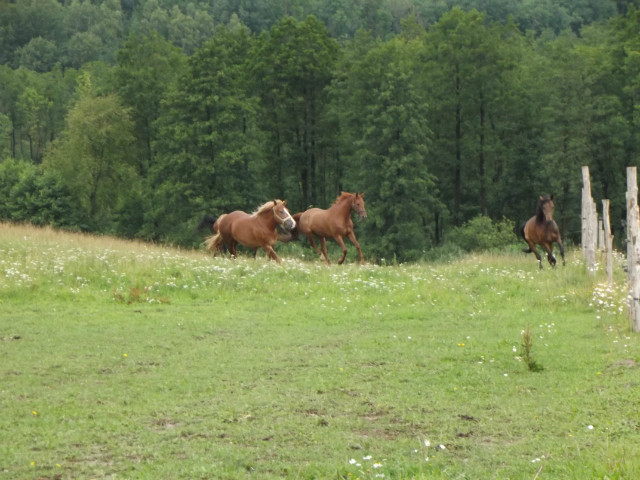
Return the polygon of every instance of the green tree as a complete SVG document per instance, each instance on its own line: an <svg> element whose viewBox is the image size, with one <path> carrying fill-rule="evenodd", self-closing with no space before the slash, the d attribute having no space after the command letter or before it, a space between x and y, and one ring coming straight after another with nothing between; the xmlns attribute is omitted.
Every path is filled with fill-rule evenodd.
<svg viewBox="0 0 640 480"><path fill-rule="evenodd" d="M540 110L546 101L548 93L544 85L539 82L543 67L540 56L531 48L526 39L511 38L509 46L520 59L516 68L507 70L502 78L503 89L498 102L492 102L491 115L486 125L491 125L487 148L490 160L489 167L485 175L487 194L487 208L486 213L496 220L506 217L520 224L533 215L537 197L544 192L553 193L545 175L541 174L541 153L545 122ZM561 195L556 190L556 219L560 210L559 205L562 201Z"/></svg>
<svg viewBox="0 0 640 480"><path fill-rule="evenodd" d="M40 163L45 150L51 139L56 136L67 108L70 88L68 81L75 78L75 72L68 71L66 77L62 75L61 70L57 67L53 70L44 74L39 74L24 68L16 70L0 66L0 82L4 86L0 90L0 112L4 113L9 123L8 128L4 130L8 135L0 139L0 143L9 149L9 155L14 158L27 158L36 163Z"/></svg>
<svg viewBox="0 0 640 480"><path fill-rule="evenodd" d="M64 48L65 46L64 65L79 69L83 64L93 61L102 61L111 64L115 60L114 55L123 40L125 30L124 17L119 0L105 0L101 2L95 2L72 0L65 10L61 29L65 36Z"/></svg>
<svg viewBox="0 0 640 480"><path fill-rule="evenodd" d="M16 55L20 65L31 70L42 73L51 70L56 63L59 62L59 54L57 45L52 41L39 37L35 37L28 42L25 46L16 49Z"/></svg>
<svg viewBox="0 0 640 480"><path fill-rule="evenodd" d="M362 38L345 57L345 65L348 70L342 83L342 90L336 92L336 103L341 106L342 133L353 142L353 147L347 156L347 179L351 179L358 189L366 191L368 219L362 226L365 231L362 244L377 258L412 260L420 257L423 251L433 245L435 220L434 215L438 205L435 180L429 168L430 147L432 134L428 124L426 96L418 81L423 67L421 62L423 43L421 38L408 39L399 37L384 43L379 43L362 55L358 47L367 43Z"/></svg>
<svg viewBox="0 0 640 480"><path fill-rule="evenodd" d="M246 95L246 60L250 45L250 35L245 27L237 25L233 28L219 27L212 39L191 57L176 90L169 95L166 108L159 120L160 133L156 149L159 153L150 174L151 188L154 192L153 208L148 217L143 235L150 238L159 238L186 243L195 241L193 229L204 213L217 214L236 208L250 209L265 199L258 175L261 159L255 139L259 137L255 121L256 100Z"/></svg>
<svg viewBox="0 0 640 480"><path fill-rule="evenodd" d="M18 151L19 114L18 111L17 100L23 88L23 84L16 71L4 65L0 65L0 84L3 86L0 89L0 110L5 116L10 125L6 128L7 136L0 140L8 150L11 158L16 158Z"/></svg>
<svg viewBox="0 0 640 480"><path fill-rule="evenodd" d="M49 225L76 229L83 228L83 224L79 210L71 194L59 176L53 172L44 173L37 167L26 161L7 159L0 163L0 219L22 222L26 221L39 225Z"/></svg>
<svg viewBox="0 0 640 480"><path fill-rule="evenodd" d="M80 68L85 64L91 61L99 59L101 52L105 49L102 39L94 33L90 32L78 32L72 36L70 40L66 44L66 50L65 65L76 69Z"/></svg>
<svg viewBox="0 0 640 480"><path fill-rule="evenodd" d="M250 58L254 87L259 93L262 106L261 124L268 134L266 149L268 165L272 180L269 186L273 193L287 198L300 207L316 204L321 197L317 189L319 184L318 171L327 172L324 164L335 152L329 147L335 135L327 118L327 88L331 81L334 67L338 54L337 44L328 35L326 28L312 15L300 23L289 16L260 36ZM326 201L326 194L322 188L322 200Z"/></svg>
<svg viewBox="0 0 640 480"><path fill-rule="evenodd" d="M89 75L85 74L81 78L78 94L78 99L68 113L66 127L61 136L54 144L52 149L45 158L45 168L59 173L89 217L100 230L109 229L112 212L117 205L119 197L128 191L136 177L132 159L129 153L131 149L133 125L128 112L122 105L115 94L100 96L94 96Z"/></svg>
<svg viewBox="0 0 640 480"><path fill-rule="evenodd" d="M0 160L6 158L11 158L10 152L11 125L11 121L9 117L5 113L0 113Z"/></svg>
<svg viewBox="0 0 640 480"><path fill-rule="evenodd" d="M136 144L135 155L139 163L138 170L145 177L149 167L153 165L155 153L152 147L156 141L158 135L156 122L160 115L161 102L165 100L168 91L174 84L186 61L179 49L160 37L155 31L146 37L131 36L117 54L118 63L115 69L116 86L118 94L125 106L130 108L132 118L135 123L134 135Z"/></svg>
<svg viewBox="0 0 640 480"><path fill-rule="evenodd" d="M52 107L52 102L48 100L37 92L34 88L28 87L22 93L18 99L18 107L23 112L27 126L27 132L30 147L31 157L36 163L40 163L42 159L43 150L46 140L46 125L47 113Z"/></svg>
<svg viewBox="0 0 640 480"><path fill-rule="evenodd" d="M542 43L546 65L537 73L539 85L546 85L543 94L545 100L539 99L540 113L545 125L541 140L538 185L555 194L557 222L566 237L571 231L575 240L579 239L580 225L576 214L580 208L581 178L579 174L581 165L589 165L592 176L592 188L595 199L611 198L612 219L619 218L625 206L624 196L625 154L624 149L629 133L622 114L622 104L614 92L620 88L613 76L613 57L602 38L594 44L589 40L567 33L559 37ZM618 231L619 223L614 221L613 228ZM586 36L601 36L593 31Z"/></svg>
<svg viewBox="0 0 640 480"><path fill-rule="evenodd" d="M141 5L134 17L132 31L140 35L148 35L155 31L175 45L181 47L186 54L191 54L205 43L213 34L213 28L216 19L212 18L208 12L201 4L194 2L186 2L182 5L174 5L170 8L166 8L157 0L148 0Z"/></svg>
<svg viewBox="0 0 640 480"><path fill-rule="evenodd" d="M0 4L0 64L18 68L20 64L21 47L27 46L31 40L39 37L56 45L61 38L59 27L62 17L63 8L59 1L53 0L26 0L18 2L3 0Z"/></svg>
<svg viewBox="0 0 640 480"><path fill-rule="evenodd" d="M441 182L444 201L452 215L453 224L458 226L466 219L476 215L489 213L489 190L500 168L499 164L501 115L505 119L503 98L508 98L506 74L515 67L510 48L504 47L519 35L514 25L487 24L485 16L475 10L467 13L455 8L445 14L429 33L426 42L428 49L425 60L428 65L427 74L430 99L430 124L434 130L437 140L434 144L433 154L439 159L438 168L434 172Z"/></svg>
<svg viewBox="0 0 640 480"><path fill-rule="evenodd" d="M213 34L214 19L204 10L196 8L195 4L189 2L184 12L175 4L169 13L168 34L168 40L180 47L187 54L192 54L195 50L203 45Z"/></svg>

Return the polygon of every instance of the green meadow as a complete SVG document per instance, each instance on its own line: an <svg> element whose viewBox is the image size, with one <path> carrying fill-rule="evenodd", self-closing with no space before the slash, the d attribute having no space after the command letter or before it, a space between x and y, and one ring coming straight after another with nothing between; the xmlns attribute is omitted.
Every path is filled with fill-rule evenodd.
<svg viewBox="0 0 640 480"><path fill-rule="evenodd" d="M618 257L612 285L602 271L589 275L578 250L568 252L566 267L539 269L534 256L513 252L472 255L454 261L386 266L348 264L327 266L314 256L303 258L276 245L282 264L244 255L236 260L153 245L0 223L0 478L14 479L552 479L634 479L640 477L639 335L631 332L625 306L625 275Z"/></svg>

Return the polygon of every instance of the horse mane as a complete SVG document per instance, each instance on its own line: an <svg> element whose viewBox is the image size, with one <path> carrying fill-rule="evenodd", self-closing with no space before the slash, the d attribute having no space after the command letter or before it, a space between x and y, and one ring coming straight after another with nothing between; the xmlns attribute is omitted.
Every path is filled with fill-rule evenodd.
<svg viewBox="0 0 640 480"><path fill-rule="evenodd" d="M282 203L282 200L276 199L275 200L271 200L258 207L252 214L252 216L257 216L271 209L277 204L278 204Z"/></svg>
<svg viewBox="0 0 640 480"><path fill-rule="evenodd" d="M337 204L344 200L344 199L353 197L354 195L353 193L345 192L341 192L341 193L335 200L332 204L332 206Z"/></svg>

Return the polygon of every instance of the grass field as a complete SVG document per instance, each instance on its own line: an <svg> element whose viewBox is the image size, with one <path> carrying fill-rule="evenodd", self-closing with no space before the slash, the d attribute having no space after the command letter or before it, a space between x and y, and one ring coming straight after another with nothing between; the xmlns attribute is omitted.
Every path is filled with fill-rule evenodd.
<svg viewBox="0 0 640 480"><path fill-rule="evenodd" d="M281 266L260 258L212 258L202 252L187 252L151 245L0 224L0 479L282 479L640 479L639 336L630 331L625 309L624 271L617 264L614 284L609 286L603 273L587 274L579 251L569 252L566 267L539 269L534 257L518 254L468 256L455 262L390 266L325 265L319 261L284 257ZM532 340L527 353L521 344L528 330Z"/></svg>

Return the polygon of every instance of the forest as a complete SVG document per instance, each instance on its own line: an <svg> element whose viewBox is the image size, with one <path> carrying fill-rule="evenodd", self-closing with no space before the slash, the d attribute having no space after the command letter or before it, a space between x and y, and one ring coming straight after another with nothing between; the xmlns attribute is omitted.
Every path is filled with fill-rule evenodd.
<svg viewBox="0 0 640 480"><path fill-rule="evenodd" d="M590 166L594 200L611 199L612 229L617 242L624 242L626 166L640 166L640 0L0 0L0 219L190 247L199 246L204 236L195 228L205 214L216 216L235 209L250 211L270 198L286 199L292 213L314 206L326 209L342 191L366 192L368 219L356 222L356 232L368 259L419 260L436 247L453 241L468 224L514 232L533 212L539 195L554 194L557 220L567 244L580 241L581 165Z"/></svg>

